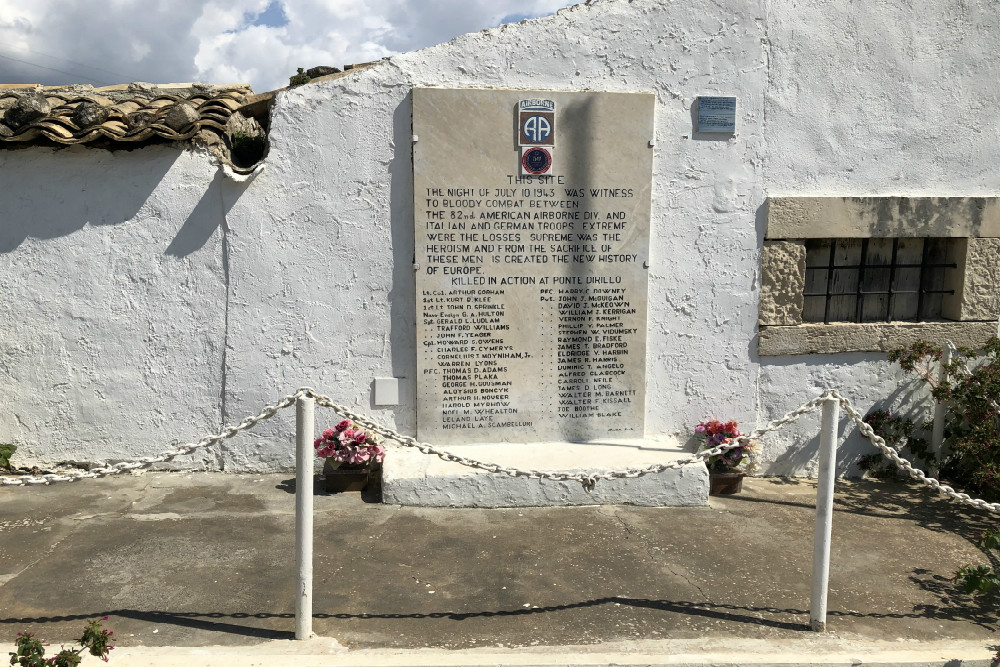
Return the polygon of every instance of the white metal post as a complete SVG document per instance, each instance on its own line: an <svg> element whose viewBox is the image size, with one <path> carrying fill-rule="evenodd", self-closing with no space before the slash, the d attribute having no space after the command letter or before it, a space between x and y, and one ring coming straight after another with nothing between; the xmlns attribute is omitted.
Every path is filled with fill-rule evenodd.
<svg viewBox="0 0 1000 667"><path fill-rule="evenodd" d="M944 424L945 418L945 402L936 402L933 415L933 425L931 445L931 451L935 458L935 462L929 465L929 472L932 477L937 478L940 471L940 465L943 455ZM945 345L938 371L938 382L943 381L947 375L945 367L952 359L951 345Z"/></svg>
<svg viewBox="0 0 1000 667"><path fill-rule="evenodd" d="M314 399L300 396L296 400L296 561L298 576L297 580L295 637L298 641L312 638L313 549L313 481L314 451L313 445L314 433Z"/></svg>
<svg viewBox="0 0 1000 667"><path fill-rule="evenodd" d="M836 447L838 436L839 402L832 398L824 401L822 411L822 421L820 439L818 488L817 493L811 599L810 608L810 625L813 631L825 631L827 609L834 488L835 475Z"/></svg>

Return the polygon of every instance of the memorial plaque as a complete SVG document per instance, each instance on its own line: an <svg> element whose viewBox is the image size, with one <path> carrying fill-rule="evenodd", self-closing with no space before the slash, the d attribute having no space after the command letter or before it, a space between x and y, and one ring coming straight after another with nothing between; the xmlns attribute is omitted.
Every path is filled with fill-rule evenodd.
<svg viewBox="0 0 1000 667"><path fill-rule="evenodd" d="M644 435L647 287L654 103L653 94L416 88L412 93L417 337L417 427L419 439L442 444L485 442L588 441Z"/></svg>
<svg viewBox="0 0 1000 667"><path fill-rule="evenodd" d="M708 97L702 96L697 98L697 116L698 124L697 131L703 133L726 133L731 134L735 133L736 97Z"/></svg>

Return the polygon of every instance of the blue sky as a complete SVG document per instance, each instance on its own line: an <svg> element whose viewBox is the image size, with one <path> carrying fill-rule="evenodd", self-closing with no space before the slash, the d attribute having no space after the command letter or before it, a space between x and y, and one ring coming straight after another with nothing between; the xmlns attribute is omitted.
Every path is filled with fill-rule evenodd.
<svg viewBox="0 0 1000 667"><path fill-rule="evenodd" d="M46 85L88 83L96 86L141 81L156 83L201 82L221 84L250 83L257 92L285 86L296 68L364 62L445 42L457 36L506 23L546 15L582 0L172 0L168 3L131 0L102 3L96 12L93 3L77 0L0 0L0 83L40 83Z"/></svg>

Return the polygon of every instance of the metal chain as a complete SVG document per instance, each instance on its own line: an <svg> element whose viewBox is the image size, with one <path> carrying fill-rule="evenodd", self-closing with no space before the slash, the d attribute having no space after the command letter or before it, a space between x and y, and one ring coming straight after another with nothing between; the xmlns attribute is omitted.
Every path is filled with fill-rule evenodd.
<svg viewBox="0 0 1000 667"><path fill-rule="evenodd" d="M600 480L635 478L659 473L720 455L795 421L801 416L813 411L827 400L837 400L862 434L888 458L911 477L957 501L1000 514L1000 503L990 503L959 492L915 468L884 442L864 420L848 399L832 389L748 434L737 437L731 443L719 445L669 463L660 463L641 468L599 472L540 471L508 467L455 455L381 425L365 415L357 413L308 387L303 387L293 394L287 395L274 404L265 406L258 415L244 419L240 424L228 427L216 435L208 436L195 443L186 444L152 457L145 457L87 470L68 470L36 476L0 477L0 485L31 485L100 477L148 467L155 463L165 462L232 437L275 415L279 410L289 407L300 397L313 398L320 405L385 438L443 460L497 474L555 481L577 481L589 494Z"/></svg>
<svg viewBox="0 0 1000 667"><path fill-rule="evenodd" d="M190 453L234 436L240 432L251 428L261 421L271 418L280 410L293 405L298 397L308 395L306 390L301 389L294 394L285 396L275 404L265 406L258 415L248 417L237 425L226 427L218 434L204 437L199 442L182 445L155 456L142 458L110 464L102 464L98 467L87 470L65 469L59 472L33 476L6 477L0 476L0 486L19 486L71 481L88 478L96 478L146 468L156 463L170 461L178 456Z"/></svg>
<svg viewBox="0 0 1000 667"><path fill-rule="evenodd" d="M555 481L577 481L588 493L592 491L598 481L616 479L635 478L659 473L710 458L739 447L746 441L757 438L784 425L813 410L823 401L822 397L813 400L748 435L741 436L730 443L717 446L669 463L659 463L643 468L596 472L540 471L508 467L467 458L441 450L378 424L365 415L356 413L346 406L335 404L329 397L317 394L310 389L305 388L320 406L330 408L336 413L377 434L405 446L415 448L424 454L433 455L447 461L497 474L534 479L545 479Z"/></svg>
<svg viewBox="0 0 1000 667"><path fill-rule="evenodd" d="M870 440L873 445L877 448L900 469L904 471L912 478L939 491L953 500L995 513L1000 513L1000 503L989 503L981 499L974 498L967 494L958 492L952 487L942 483L935 478L927 476L923 471L915 468L892 448L887 445L882 437L876 435L873 428L863 420L861 413L857 411L848 399L840 395L837 390L829 389L822 396L836 399L851 419L857 426L860 433Z"/></svg>

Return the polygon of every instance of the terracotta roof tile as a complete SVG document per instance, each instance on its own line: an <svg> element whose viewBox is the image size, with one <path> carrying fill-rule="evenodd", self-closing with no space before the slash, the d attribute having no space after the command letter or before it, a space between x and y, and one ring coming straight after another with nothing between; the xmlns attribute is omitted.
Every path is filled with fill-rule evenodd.
<svg viewBox="0 0 1000 667"><path fill-rule="evenodd" d="M224 163L240 173L250 173L266 154L269 108L273 98L281 89L256 96L248 85L214 86L197 83L160 84L134 83L95 88L87 83L49 88L33 84L0 84L0 148L58 144L64 145L89 144L102 148L157 142L194 141L205 146ZM314 68L313 72L320 75L311 82L320 82L344 76L351 71L370 66L373 62L345 66L343 72L331 67Z"/></svg>
<svg viewBox="0 0 1000 667"><path fill-rule="evenodd" d="M251 90L246 86L201 90L190 88L165 93L162 89L142 87L133 85L96 89L97 95L85 95L25 87L0 86L0 109L5 110L0 123L5 124L10 133L0 131L0 142L24 144L46 139L61 144L77 144L103 140L126 143L144 142L152 140L179 141L190 139L203 129L223 133L227 122L234 111L243 105ZM44 110L43 99L50 107L42 116L21 124L13 122L12 109L37 90L38 94L34 98L36 107ZM78 121L86 114L76 114L81 105L96 105L108 113L91 110L91 117L104 115L104 120L90 127L81 127ZM193 113L185 109L176 109L180 104L193 108Z"/></svg>

